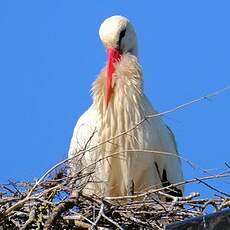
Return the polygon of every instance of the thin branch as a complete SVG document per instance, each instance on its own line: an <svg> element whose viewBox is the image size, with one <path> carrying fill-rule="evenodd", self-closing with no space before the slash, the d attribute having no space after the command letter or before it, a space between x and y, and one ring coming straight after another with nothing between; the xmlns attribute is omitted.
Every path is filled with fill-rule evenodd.
<svg viewBox="0 0 230 230"><path fill-rule="evenodd" d="M218 174L216 175L203 177L190 179L185 181L172 184L169 185L158 189L151 189L144 193L138 194L139 195L123 196L106 197L103 199L108 200L119 200L134 199L139 198L162 191L163 191L170 188L180 186L185 184L198 182L200 180L208 180L220 178L226 177L230 177L230 173L225 173L227 174Z"/></svg>
<svg viewBox="0 0 230 230"><path fill-rule="evenodd" d="M196 178L199 182L210 188L215 191L225 196L230 197L230 194L227 193L215 188L215 187L212 186L202 180L201 180L198 178Z"/></svg>

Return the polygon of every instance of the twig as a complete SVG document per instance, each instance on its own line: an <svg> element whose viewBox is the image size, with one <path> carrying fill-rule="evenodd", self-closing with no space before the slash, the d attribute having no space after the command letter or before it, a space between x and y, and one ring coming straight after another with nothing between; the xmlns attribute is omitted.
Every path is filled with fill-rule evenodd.
<svg viewBox="0 0 230 230"><path fill-rule="evenodd" d="M188 180L181 182L175 183L168 186L163 187L158 189L151 189L144 193L138 194L139 195L125 196L107 197L105 197L105 200L116 200L133 199L140 198L145 196L149 194L156 193L160 191L163 191L169 188L175 187L186 184L191 183L197 182L199 180L196 178ZM225 173L227 174L219 174L211 176L201 177L198 179L203 180L208 180L220 178L225 177L229 177L230 175L230 173Z"/></svg>
<svg viewBox="0 0 230 230"><path fill-rule="evenodd" d="M59 214L67 209L72 208L76 201L75 199L70 197L69 199L62 202L57 205L54 209L52 213L46 222L44 228L44 230L49 230L51 226Z"/></svg>
<svg viewBox="0 0 230 230"><path fill-rule="evenodd" d="M101 218L104 206L104 205L102 202L100 209L100 210L96 219L92 226L92 229L97 226L98 223Z"/></svg>
<svg viewBox="0 0 230 230"><path fill-rule="evenodd" d="M29 217L27 221L25 223L20 229L21 230L25 230L34 220L35 222L36 209L37 207L36 206L34 207L33 208L30 212Z"/></svg>
<svg viewBox="0 0 230 230"><path fill-rule="evenodd" d="M105 215L103 207L100 211L101 211L101 215L107 220L119 229L122 230L124 230L120 225L107 216ZM102 204L103 206L103 203Z"/></svg>
<svg viewBox="0 0 230 230"><path fill-rule="evenodd" d="M227 207L230 207L230 200L226 200L228 201L223 202L223 204L221 204L219 208L220 210Z"/></svg>
<svg viewBox="0 0 230 230"><path fill-rule="evenodd" d="M215 188L215 187L212 186L202 180L198 178L196 178L199 182L205 185L215 191L225 196L230 197L230 195L227 193Z"/></svg>

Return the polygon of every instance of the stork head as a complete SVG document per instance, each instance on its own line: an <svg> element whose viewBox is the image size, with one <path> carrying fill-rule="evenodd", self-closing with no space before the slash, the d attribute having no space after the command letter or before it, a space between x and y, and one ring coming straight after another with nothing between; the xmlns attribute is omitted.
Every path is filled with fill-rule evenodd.
<svg viewBox="0 0 230 230"><path fill-rule="evenodd" d="M112 81L113 74L115 70L114 64L120 61L123 54L128 53L135 55L137 55L137 47L136 34L133 27L127 18L120 16L113 16L106 19L101 25L99 31L100 38L105 47L107 51L107 74L106 78L105 99L106 106L107 106L113 90Z"/></svg>

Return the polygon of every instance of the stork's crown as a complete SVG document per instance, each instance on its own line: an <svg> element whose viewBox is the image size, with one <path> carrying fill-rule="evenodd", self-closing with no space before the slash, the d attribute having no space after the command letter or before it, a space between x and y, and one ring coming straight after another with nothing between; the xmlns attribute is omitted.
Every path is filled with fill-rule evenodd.
<svg viewBox="0 0 230 230"><path fill-rule="evenodd" d="M120 50L120 51L124 53L128 53L128 52L132 54L137 55L137 47L136 34L134 29L132 25L127 18L126 18L122 16L112 16L103 21L103 22L100 27L99 31L99 35L102 42L106 48L116 48Z"/></svg>

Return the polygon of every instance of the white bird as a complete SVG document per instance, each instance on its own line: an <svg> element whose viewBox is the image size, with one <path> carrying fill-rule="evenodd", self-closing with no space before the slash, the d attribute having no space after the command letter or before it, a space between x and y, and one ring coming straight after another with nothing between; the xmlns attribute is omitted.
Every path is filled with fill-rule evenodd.
<svg viewBox="0 0 230 230"><path fill-rule="evenodd" d="M135 30L127 18L120 16L112 16L104 21L101 25L99 31L100 38L107 51L107 64L103 69L93 84L92 89L93 102L89 109L79 118L73 133L68 156L71 161L70 166L72 175L77 175L74 173L94 171L94 173L81 180L82 186L85 186L83 192L90 194L95 194L105 196L111 196L130 195L134 193L145 191L150 188L158 188L183 181L183 177L180 160L174 136L170 129L165 125L160 116L153 117L144 121L134 129L136 125L148 115L157 113L143 92L143 76L141 68L138 62L137 42ZM183 190L183 186L178 186L172 194L182 195ZM83 155L80 155L81 150L86 150Z"/></svg>

